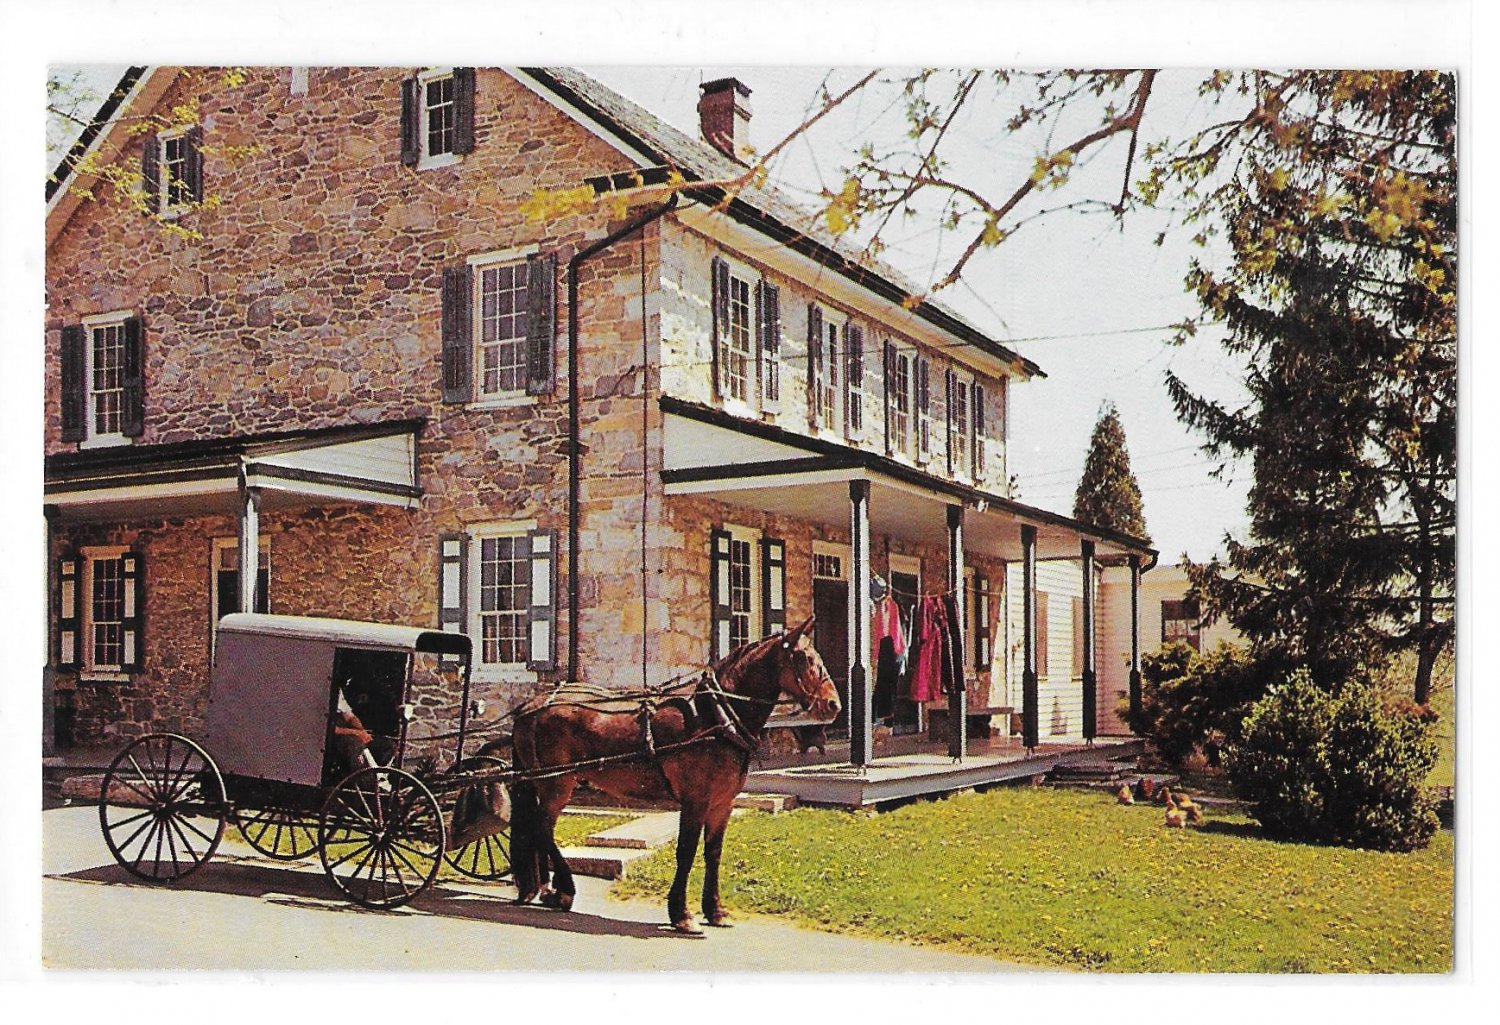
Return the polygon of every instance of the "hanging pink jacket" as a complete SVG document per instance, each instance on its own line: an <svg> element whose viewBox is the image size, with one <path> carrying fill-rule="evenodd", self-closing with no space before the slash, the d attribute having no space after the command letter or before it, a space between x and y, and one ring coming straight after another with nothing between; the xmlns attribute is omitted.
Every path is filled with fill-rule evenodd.
<svg viewBox="0 0 1500 1025"><path fill-rule="evenodd" d="M901 623L899 605L887 595L876 605L873 628L873 651L877 662L882 639L891 638L893 653L898 659L907 651L907 639Z"/></svg>
<svg viewBox="0 0 1500 1025"><path fill-rule="evenodd" d="M944 693L945 673L945 655L947 628L947 612L942 597L925 597L918 605L915 612L912 633L913 653L910 672L910 696L913 701L921 702L937 699Z"/></svg>

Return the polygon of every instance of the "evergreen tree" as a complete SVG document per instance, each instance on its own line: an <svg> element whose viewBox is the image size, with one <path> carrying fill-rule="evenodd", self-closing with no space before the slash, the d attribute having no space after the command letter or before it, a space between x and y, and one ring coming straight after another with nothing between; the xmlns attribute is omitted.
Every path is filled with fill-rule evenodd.
<svg viewBox="0 0 1500 1025"><path fill-rule="evenodd" d="M1150 542L1143 513L1141 491L1131 466L1123 427L1114 403L1106 403L1093 430L1084 470L1075 495L1073 514L1076 519L1107 528Z"/></svg>

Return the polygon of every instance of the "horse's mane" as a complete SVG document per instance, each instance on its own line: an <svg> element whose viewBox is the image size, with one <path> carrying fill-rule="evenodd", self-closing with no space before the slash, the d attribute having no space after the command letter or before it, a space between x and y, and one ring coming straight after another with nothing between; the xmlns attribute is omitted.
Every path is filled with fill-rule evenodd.
<svg viewBox="0 0 1500 1025"><path fill-rule="evenodd" d="M784 641L784 633L778 633L763 639L748 642L736 648L713 666L714 671L722 682L725 678L737 679L747 664L763 657L764 651Z"/></svg>

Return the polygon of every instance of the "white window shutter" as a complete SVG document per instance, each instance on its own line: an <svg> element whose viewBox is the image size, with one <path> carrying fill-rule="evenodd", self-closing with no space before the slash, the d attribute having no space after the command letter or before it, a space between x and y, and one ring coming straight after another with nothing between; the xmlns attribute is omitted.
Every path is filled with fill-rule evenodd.
<svg viewBox="0 0 1500 1025"><path fill-rule="evenodd" d="M715 662L726 656L730 650L732 609L730 587L731 565L731 536L726 530L711 530L710 570L711 624L710 659Z"/></svg>
<svg viewBox="0 0 1500 1025"><path fill-rule="evenodd" d="M123 650L120 668L126 671L142 669L144 657L144 642L143 629L145 616L144 559L142 553L128 552L121 557L124 606L121 625Z"/></svg>
<svg viewBox="0 0 1500 1025"><path fill-rule="evenodd" d="M80 645L80 559L75 556L65 556L58 560L57 574L58 584L58 616L57 620L58 642L57 667L61 669L77 669L80 663L79 649Z"/></svg>
<svg viewBox="0 0 1500 1025"><path fill-rule="evenodd" d="M786 630L786 575L785 541L769 537L761 540L762 570L761 574L764 633L768 637Z"/></svg>
<svg viewBox="0 0 1500 1025"><path fill-rule="evenodd" d="M539 529L528 532L531 576L528 620L529 632L529 649L528 668L537 671L550 671L556 668L556 589L557 574L556 551L556 531L549 529Z"/></svg>

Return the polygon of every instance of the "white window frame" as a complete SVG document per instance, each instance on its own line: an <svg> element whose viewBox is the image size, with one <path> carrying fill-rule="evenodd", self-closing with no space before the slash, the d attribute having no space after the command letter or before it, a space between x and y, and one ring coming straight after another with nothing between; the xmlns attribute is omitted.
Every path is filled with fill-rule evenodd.
<svg viewBox="0 0 1500 1025"><path fill-rule="evenodd" d="M917 443L916 376L917 350L895 343L894 348L895 375L889 389L890 412L893 432L892 454L906 461L914 461ZM905 416L904 436L896 434L897 416ZM904 387L900 386L901 377L900 368L904 362L906 370ZM904 413L898 412L898 402L904 399L906 408Z"/></svg>
<svg viewBox="0 0 1500 1025"><path fill-rule="evenodd" d="M462 161L463 155L449 151L445 153L431 154L429 150L429 110L427 98L427 84L444 79L454 79L454 67L429 68L418 74L418 110L419 156L417 166L419 170L453 165ZM456 109L456 91L452 103Z"/></svg>
<svg viewBox="0 0 1500 1025"><path fill-rule="evenodd" d="M80 564L76 602L79 626L79 650L77 655L81 678L89 680L128 681L131 677L124 669L124 662L109 664L98 663L95 659L93 590L96 564L105 561L120 560L132 550L128 545L83 547L78 552ZM124 579L122 573L122 616L129 619L132 615L136 588Z"/></svg>
<svg viewBox="0 0 1500 1025"><path fill-rule="evenodd" d="M216 653L217 627L222 614L219 603L218 577L220 573L226 570L226 553L232 553L238 562L239 540L235 537L218 537L212 539L212 546L210 566L210 655ZM259 538L258 570L265 569L267 573L267 613L272 611L270 599L270 576L269 539Z"/></svg>
<svg viewBox="0 0 1500 1025"><path fill-rule="evenodd" d="M537 672L528 668L529 655L516 662L484 662L481 599L481 569L484 539L525 537L538 526L535 520L517 520L472 525L467 528L467 620L463 630L474 640L474 653L471 668L471 679L476 682L536 682ZM529 652L530 636L528 621L532 580L532 561L527 557L522 571L527 582L527 602L521 609L523 643Z"/></svg>
<svg viewBox="0 0 1500 1025"><path fill-rule="evenodd" d="M951 444L956 435L962 437L964 444L962 454L950 453L954 479L973 481L974 412L973 407L975 375L955 364L951 367L955 386L954 394L945 396L948 407L945 411L946 422L957 427L956 431L946 431L945 435ZM955 417L953 407L954 397L962 394L964 412L961 417Z"/></svg>
<svg viewBox="0 0 1500 1025"><path fill-rule="evenodd" d="M191 208L192 204L191 196L185 202L173 203L171 197L173 177L168 159L168 143L185 138L196 125L183 125L164 130L156 135L157 155L157 204L159 216L163 219L174 219ZM182 165L185 171L190 157L184 149Z"/></svg>
<svg viewBox="0 0 1500 1025"><path fill-rule="evenodd" d="M746 273L734 263L728 261L728 294L725 298L725 307L730 315L721 333L721 369L724 400L726 407L737 407L753 412L759 404L760 392L756 354L757 346L757 321L755 307L755 290L757 277ZM743 287L744 294L743 312L744 316L743 349L738 349L734 343L736 323L735 286ZM741 372L735 375L733 367L737 355L742 361ZM734 380L740 379L742 395L734 394Z"/></svg>
<svg viewBox="0 0 1500 1025"><path fill-rule="evenodd" d="M89 316L81 319L85 333L84 400L85 422L85 439L80 443L79 448L100 448L133 444L133 439L123 434L122 430L101 434L97 429L94 380L95 360L95 330L113 327L119 329L122 343L120 372L123 377L124 354L124 323L136 315L133 310L120 310L108 313ZM123 429L125 413L123 386L121 390L120 424Z"/></svg>
<svg viewBox="0 0 1500 1025"><path fill-rule="evenodd" d="M748 567L749 605L747 611L747 641L755 641L763 638L764 611L762 607L761 583L761 548L762 532L755 528L725 523L721 529L731 536L731 556L730 571L731 589L730 598L731 618L729 651L737 646L733 640L733 567L732 556L734 542L748 545Z"/></svg>
<svg viewBox="0 0 1500 1025"><path fill-rule="evenodd" d="M479 408L529 404L537 398L526 393L528 339L526 327L529 280L528 258L538 250L537 245L471 257L468 261L471 279L470 313L472 405ZM519 387L488 392L484 389L483 297L485 273L509 266L521 273L522 287L521 334L507 339L502 344L519 343L521 358L521 377Z"/></svg>
<svg viewBox="0 0 1500 1025"><path fill-rule="evenodd" d="M848 583L850 577L850 562L852 558L852 549L849 545L813 539L812 546L811 579L837 580ZM839 575L834 576L817 572L817 558L821 557L839 559Z"/></svg>
<svg viewBox="0 0 1500 1025"><path fill-rule="evenodd" d="M823 404L820 416L814 427L815 433L846 442L843 418L843 396L845 392L844 371L843 332L848 320L847 315L820 302L823 328L822 365L823 372L821 385Z"/></svg>

